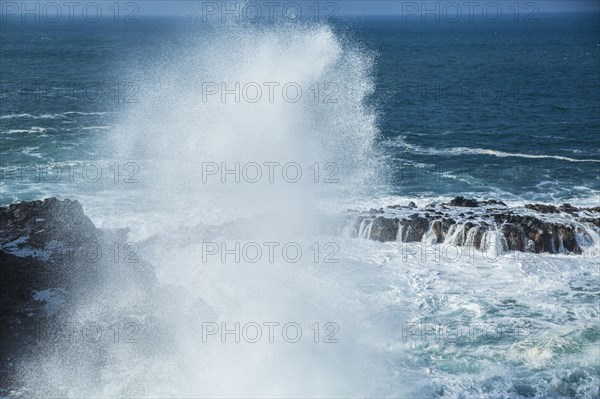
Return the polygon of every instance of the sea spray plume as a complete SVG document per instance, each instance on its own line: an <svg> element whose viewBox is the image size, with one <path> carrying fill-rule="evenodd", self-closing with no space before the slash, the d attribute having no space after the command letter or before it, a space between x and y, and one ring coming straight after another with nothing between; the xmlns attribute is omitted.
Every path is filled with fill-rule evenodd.
<svg viewBox="0 0 600 399"><path fill-rule="evenodd" d="M375 112L365 104L365 99L374 90L371 76L373 57L336 36L331 27L324 25L280 24L267 26L246 25L235 29L208 29L192 39L199 43L186 46L186 51L180 54L173 52L140 87L144 99L132 107L122 126L113 134L115 146L120 158L134 158L146 163L144 168L152 170L151 185L167 201L192 199L204 208L244 208L253 213L282 210L288 212L289 206L313 209L315 201L327 191L345 195L367 190L375 181L376 157L372 146L377 132ZM230 184L236 179L231 174L223 185L220 172L239 163L241 167L253 162L262 166L262 180L253 184ZM302 179L294 185L282 180L280 166L274 182L267 181L267 162L277 162L282 165L293 162L301 165ZM213 162L219 164L219 173L202 182L202 164ZM319 164L319 185L315 183L315 164ZM335 184L322 184L328 175ZM260 87L261 95L256 99L256 87ZM237 94L226 94L225 90L237 90ZM217 90L216 94L206 94L210 90ZM297 88L302 91L299 100Z"/></svg>
<svg viewBox="0 0 600 399"><path fill-rule="evenodd" d="M58 396L92 397L303 396L378 396L397 392L398 380L381 354L376 331L370 328L371 312L354 288L362 264L354 259L338 263L342 269L320 272L308 248L314 244L318 205L323 198L352 195L371 187L377 158L372 148L377 132L375 113L365 105L365 98L373 91L371 57L337 37L329 26L280 24L267 27L248 26L207 32L189 40L199 42L179 54L175 48L140 88L141 101L133 106L111 139L119 159L134 159L140 166L139 203L119 210L127 215L142 207L148 209L140 223L153 226L141 232L132 231L129 237L140 241L140 256L155 266L158 287L149 287L146 293L126 283L117 290L109 272L102 285L71 312L74 320L111 320L111 315L140 323L139 346L105 345L95 347L63 345L53 355L41 357L25 372L24 385L36 393ZM202 162L229 163L297 162L307 179L292 184L279 178L252 183L202 179ZM202 240L225 242L230 249L236 241L269 241L296 242L305 250L303 258L293 263L280 259L271 263L265 255L256 263L238 263L231 257L214 256L204 262ZM303 89L302 98L295 102L284 99L279 89L273 102L265 95L255 102L214 96L203 101L203 82L234 87L236 83L294 83ZM266 331L258 344L223 342L220 334L202 342L203 321L232 328L234 323L280 323L274 342L270 342ZM309 167L315 164L335 163L337 184L315 183ZM291 344L283 340L281 327L290 321L303 326L302 341ZM340 342L324 344L324 324L331 321L340 327ZM336 87L316 100L312 88L316 83ZM314 343L313 323L320 322L320 343ZM80 376L75 382L70 376L76 368Z"/></svg>

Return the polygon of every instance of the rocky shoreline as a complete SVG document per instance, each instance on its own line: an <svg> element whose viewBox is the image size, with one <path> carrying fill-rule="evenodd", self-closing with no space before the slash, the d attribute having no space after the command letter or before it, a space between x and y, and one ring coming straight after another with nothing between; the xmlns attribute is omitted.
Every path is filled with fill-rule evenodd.
<svg viewBox="0 0 600 399"><path fill-rule="evenodd" d="M119 312L111 303L115 290L128 293L128 316L144 313L143 309L151 303L159 291L163 297L177 296L177 292L158 285L153 266L134 256L134 252L116 252L115 243L122 249L127 245L127 230L98 229L85 214L81 205L76 201L49 198L42 201L23 202L0 208L0 320L2 324L2 344L0 348L0 378L8 383L3 389L12 385L17 363L29 355L32 360L41 349L35 346L11 344L13 337L22 337L24 324L68 316L73 309L89 298L100 305L108 319ZM598 245L600 234L600 208L577 208L565 203L559 206L536 204L528 204L521 207L510 207L499 201L480 201L458 197L448 203L419 207L412 203L365 211L349 210L344 217L343 235L384 242L422 242L473 247L484 252L494 245L506 250L540 253L560 253L576 256ZM192 228L186 235L195 235Z"/></svg>
<svg viewBox="0 0 600 399"><path fill-rule="evenodd" d="M511 208L502 202L494 200L484 201L457 197L448 203L431 204L419 209L413 202L406 205L391 205L386 208L372 209L367 212L349 211L357 216L354 221L353 232L356 236L382 242L420 242L424 240L432 244L444 243L460 246L472 246L485 252L492 245L500 246L502 251L514 251L557 254L555 253L581 254L585 248L593 245L595 241L594 236L600 234L600 207L590 208L576 208L567 203L559 206L536 204L527 204L520 208Z"/></svg>
<svg viewBox="0 0 600 399"><path fill-rule="evenodd" d="M94 289L96 281L111 273L111 281L135 282L141 286L153 286L155 282L154 267L136 258L123 268L121 259L116 259L115 244L127 245L127 230L111 231L97 228L85 214L81 205L76 201L49 198L44 200L19 203L0 208L0 314L3 319L30 314L36 315L42 312L44 303L34 299L34 295L50 288L72 293L76 290ZM412 203L365 211L349 210L346 219L350 225L350 236L384 242L427 242L431 244L442 243L460 246L471 246L484 252L492 245L501 246L503 250L544 253L582 254L586 248L597 244L600 233L600 208L577 208L568 204L558 205L528 204L518 208L506 206L502 201L481 201L458 197L448 203L435 204L419 207Z"/></svg>

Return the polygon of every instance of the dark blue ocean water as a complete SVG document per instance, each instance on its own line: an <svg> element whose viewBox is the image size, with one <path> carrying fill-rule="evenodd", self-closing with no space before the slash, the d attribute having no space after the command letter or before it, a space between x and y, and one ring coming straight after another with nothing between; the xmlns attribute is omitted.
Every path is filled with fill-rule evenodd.
<svg viewBox="0 0 600 399"><path fill-rule="evenodd" d="M598 18L572 15L552 16L540 17L537 23L516 23L512 22L463 24L405 23L392 19L369 21L361 31L366 43L379 52L377 77L382 115L381 128L384 137L391 140L396 151L389 151L397 168L396 181L401 181L404 192L413 193L477 192L483 194L497 191L505 194L543 199L576 197L599 187L600 153L600 30ZM515 156L497 157L493 152ZM575 162L585 159L597 162Z"/></svg>
<svg viewBox="0 0 600 399"><path fill-rule="evenodd" d="M368 100L377 111L379 130L378 145L393 175L388 193L412 196L440 196L464 194L511 199L559 200L597 199L600 185L600 19L592 14L540 15L535 23L498 22L442 23L403 22L400 18L356 18L330 22L338 33L375 54L375 93ZM189 19L145 17L135 24L94 23L3 23L1 30L1 97L0 142L3 167L52 161L91 160L108 156L98 144L119 119L121 110L130 103L144 100L138 81L145 79L144 71L169 52L184 52L190 36L203 34ZM40 195L41 191L11 192L17 189L4 177L2 202L10 202L16 198Z"/></svg>

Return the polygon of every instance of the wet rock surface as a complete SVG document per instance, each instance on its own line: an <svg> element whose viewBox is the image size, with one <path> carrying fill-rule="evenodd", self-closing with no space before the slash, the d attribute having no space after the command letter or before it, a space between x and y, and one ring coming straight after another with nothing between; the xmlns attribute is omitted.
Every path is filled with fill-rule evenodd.
<svg viewBox="0 0 600 399"><path fill-rule="evenodd" d="M32 248L45 248L51 240L78 244L97 239L98 232L91 220L84 214L82 206L76 201L67 200L61 201L55 198L49 198L42 201L25 202L13 204L8 207L0 208L0 245L5 245L19 239L26 240Z"/></svg>
<svg viewBox="0 0 600 399"><path fill-rule="evenodd" d="M35 301L31 299L35 292L46 289L54 289L69 292L94 288L94 283L108 273L121 277L124 285L134 279L139 280L139 284L152 284L154 277L152 268L137 258L135 251L124 253L116 251L127 245L126 231L122 230L113 231L97 229L93 223L85 214L81 205L76 201L49 198L42 201L23 202L0 208L0 304L1 316L13 315L26 312L35 314Z"/></svg>
<svg viewBox="0 0 600 399"><path fill-rule="evenodd" d="M495 205L506 206L506 204L501 201L493 200L482 201L478 201L474 199L468 199L461 196L456 197L447 204L441 204L444 205L458 207L477 207L489 205Z"/></svg>
<svg viewBox="0 0 600 399"><path fill-rule="evenodd" d="M9 387L14 378L15 362L28 350L35 351L35 344L40 342L40 335L31 327L67 317L71 309L86 298L105 296L110 299L111 292L128 290L137 291L149 296L156 283L153 267L139 259L128 257L133 262L125 263L124 250L118 259L115 255L115 244L122 248L127 243L126 230L113 231L97 229L93 223L85 214L81 205L77 201L51 199L20 203L0 208L0 332L1 336L0 353L0 379L7 382ZM109 288L105 283L110 278L114 282ZM107 307L107 314L113 311Z"/></svg>
<svg viewBox="0 0 600 399"><path fill-rule="evenodd" d="M397 241L402 242L418 242L426 240L432 243L448 243L461 246L470 245L484 251L490 244L490 240L499 241L504 249L524 252L581 254L584 246L594 244L592 233L600 233L600 207L590 208L577 208L569 204L560 205L528 204L521 208L511 208L501 201L493 200L480 201L461 197L457 197L448 203L430 204L423 208L417 208L413 202L407 206L393 205L383 210L359 214L353 225L357 236L383 242Z"/></svg>

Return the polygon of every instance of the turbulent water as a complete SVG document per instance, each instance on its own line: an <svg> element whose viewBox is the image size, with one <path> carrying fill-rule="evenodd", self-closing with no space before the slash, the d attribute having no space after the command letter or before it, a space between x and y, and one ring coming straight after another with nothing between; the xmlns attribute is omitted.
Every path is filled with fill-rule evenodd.
<svg viewBox="0 0 600 399"><path fill-rule="evenodd" d="M135 244L135 255L154 265L160 289L149 299L106 273L104 284L88 294L67 316L76 323L97 322L111 339L100 344L62 342L18 370L23 392L46 396L96 397L299 396L480 397L597 397L600 371L597 250L579 256L542 254L527 258L511 252L482 253L468 248L444 257L414 255L398 242L382 243L353 237L344 211L349 208L359 210L414 201L420 206L461 194L501 199L513 205L534 201L567 201L576 205L597 205L599 189L600 67L598 18L573 16L544 18L537 24L419 24L390 19L365 19L320 23L201 27L186 19L146 19L131 25L4 24L2 28L2 183L1 204L50 196L78 199L95 224L102 228L129 228L128 242ZM135 343L113 340L113 323L131 323Z"/></svg>

